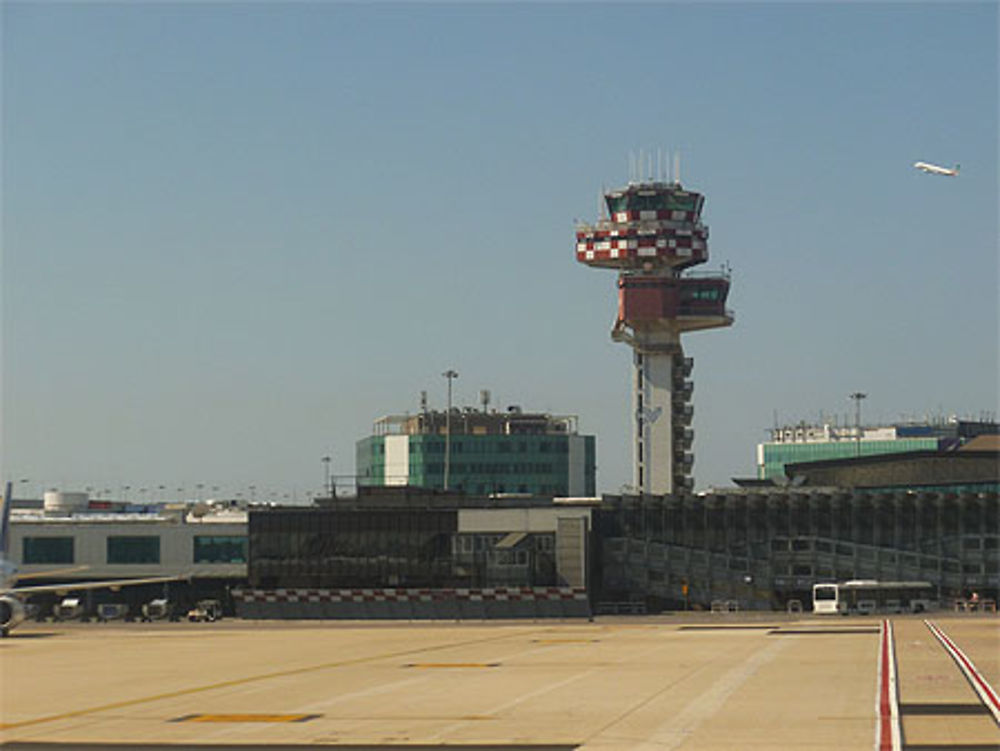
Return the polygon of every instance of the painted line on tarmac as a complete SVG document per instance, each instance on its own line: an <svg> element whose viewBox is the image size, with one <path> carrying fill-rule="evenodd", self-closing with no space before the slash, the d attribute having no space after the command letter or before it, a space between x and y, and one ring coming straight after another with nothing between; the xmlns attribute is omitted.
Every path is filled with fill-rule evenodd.
<svg viewBox="0 0 1000 751"><path fill-rule="evenodd" d="M925 619L924 623L939 641L955 662L984 704L990 711L996 723L1000 726L1000 698L997 693L981 674L973 663L945 632L933 622Z"/></svg>
<svg viewBox="0 0 1000 751"><path fill-rule="evenodd" d="M352 665L410 656L419 654L499 641L524 636L518 633L444 644L432 647L426 647L336 661L303 667L271 672L170 691L139 698L131 699L19 721L0 723L0 730L9 730L84 716L96 713L181 697L278 678L298 675ZM532 630L528 635L539 633Z"/></svg>
<svg viewBox="0 0 1000 751"><path fill-rule="evenodd" d="M224 723L299 723L308 721L322 717L318 714L262 714L258 713L252 714L243 713L239 714L190 714L170 720L172 722Z"/></svg>
<svg viewBox="0 0 1000 751"><path fill-rule="evenodd" d="M501 666L499 662L485 663L459 662L453 663L445 663L432 662L428 663L407 663L402 666L406 668L429 669L458 669L481 668L493 668Z"/></svg>
<svg viewBox="0 0 1000 751"><path fill-rule="evenodd" d="M876 711L876 720L875 751L900 751L902 747L902 735L898 697L898 683L896 669L896 659L892 625L889 619L882 621L878 657Z"/></svg>
<svg viewBox="0 0 1000 751"><path fill-rule="evenodd" d="M620 717L612 724L581 746L579 750L612 748L633 751L669 751L687 742L699 726L718 713L732 694L737 690L764 665L772 660L790 642L783 640L770 642L763 648L751 654L744 662L729 670L700 694L691 700L667 722L654 729L647 737L631 745L627 745L624 738L616 737L612 729L626 718ZM661 691L644 704L665 693Z"/></svg>

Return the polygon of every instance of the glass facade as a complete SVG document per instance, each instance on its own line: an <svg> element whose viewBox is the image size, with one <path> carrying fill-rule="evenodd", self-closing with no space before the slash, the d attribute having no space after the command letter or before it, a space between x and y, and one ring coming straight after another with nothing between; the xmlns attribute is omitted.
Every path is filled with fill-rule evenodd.
<svg viewBox="0 0 1000 751"><path fill-rule="evenodd" d="M160 564L160 536L108 536L107 541L107 564Z"/></svg>
<svg viewBox="0 0 1000 751"><path fill-rule="evenodd" d="M772 479L785 477L784 468L786 464L849 458L859 455L858 443L850 440L836 441L769 443L761 444L763 464L758 464L758 479ZM924 438L904 438L889 440L864 440L860 442L860 456L868 456L922 450L934 450L938 448L938 438L934 437Z"/></svg>
<svg viewBox="0 0 1000 751"><path fill-rule="evenodd" d="M253 511L250 516L250 554L249 573L251 586L265 589L282 588L352 589L361 588L442 588L504 586L557 586L555 533L457 533L458 510L421 507L416 499L413 507L357 509L321 508L280 508Z"/></svg>
<svg viewBox="0 0 1000 751"><path fill-rule="evenodd" d="M247 552L248 542L246 536L194 536L193 541L193 563L245 563L247 559Z"/></svg>
<svg viewBox="0 0 1000 751"><path fill-rule="evenodd" d="M596 449L594 436L540 435L490 435L456 434L452 436L448 487L470 494L513 493L562 496L570 494L572 474L577 473L581 487L580 495L593 496L596 491ZM408 440L408 472L405 483L417 487L441 489L444 484L445 438L441 435L409 435ZM359 485L404 484L404 478L386 476L386 449L384 436L371 436L356 444L356 466ZM571 440L579 444L578 467L571 460Z"/></svg>
<svg viewBox="0 0 1000 751"><path fill-rule="evenodd" d="M648 191L644 190L606 196L606 202L609 210L612 214L624 211L663 210L673 210L696 211L700 212L702 203L700 194L683 191Z"/></svg>
<svg viewBox="0 0 1000 751"><path fill-rule="evenodd" d="M956 596L972 587L993 597L1000 589L1000 504L996 493L959 494L907 491L872 493L783 492L718 494L693 497L605 497L605 504L594 512L593 525L599 545L593 556L597 597L624 598L631 593L652 594L683 606L681 587L687 581L703 603L717 597L777 597L776 593L806 599L814 582L853 579L920 580L932 582L942 596ZM768 606L784 607L779 598Z"/></svg>
<svg viewBox="0 0 1000 751"><path fill-rule="evenodd" d="M253 587L344 588L367 587L438 587L461 586L463 579L452 566L452 538L457 529L457 511L401 508L381 509L284 509L251 511L249 524L250 538L249 576Z"/></svg>
<svg viewBox="0 0 1000 751"><path fill-rule="evenodd" d="M24 564L72 564L74 560L74 539L70 537L24 537L23 542L22 560Z"/></svg>

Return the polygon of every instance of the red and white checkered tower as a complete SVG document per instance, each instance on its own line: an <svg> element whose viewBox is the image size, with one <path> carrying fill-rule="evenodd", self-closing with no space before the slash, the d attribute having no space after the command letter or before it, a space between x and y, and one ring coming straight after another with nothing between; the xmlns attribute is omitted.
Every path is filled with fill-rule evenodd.
<svg viewBox="0 0 1000 751"><path fill-rule="evenodd" d="M691 358L683 357L681 333L732 325L734 316L725 308L730 282L728 274L684 274L685 270L708 261L708 227L700 221L704 195L684 189L678 180L673 182L639 181L604 195L609 218L577 227L577 260L592 267L618 269L619 307L611 338L631 345L633 352L632 396L634 469L632 482L639 493L666 494L693 490L693 457Z"/></svg>

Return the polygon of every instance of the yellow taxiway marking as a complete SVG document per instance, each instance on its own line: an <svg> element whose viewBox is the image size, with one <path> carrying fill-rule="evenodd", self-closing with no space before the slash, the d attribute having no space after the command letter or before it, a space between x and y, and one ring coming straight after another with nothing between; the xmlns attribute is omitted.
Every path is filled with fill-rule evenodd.
<svg viewBox="0 0 1000 751"><path fill-rule="evenodd" d="M252 723L256 722L275 723L304 722L322 716L317 714L193 714L174 719L173 722L233 723Z"/></svg>
<svg viewBox="0 0 1000 751"><path fill-rule="evenodd" d="M583 643L596 643L601 640L595 639L561 639L553 638L551 639L537 639L533 640L534 643L547 644L565 644L574 643L578 644Z"/></svg>
<svg viewBox="0 0 1000 751"><path fill-rule="evenodd" d="M30 726L163 700L187 696L262 681L353 665L408 656L426 652L431 652L521 637L526 634L509 634L440 645L433 647L418 648L382 654L336 661L310 666L266 673L165 692L144 697L113 702L97 706L19 721L0 724L0 729L5 730Z"/></svg>
<svg viewBox="0 0 1000 751"><path fill-rule="evenodd" d="M501 663L409 663L404 666L406 667L423 669L434 668L490 668L499 666Z"/></svg>

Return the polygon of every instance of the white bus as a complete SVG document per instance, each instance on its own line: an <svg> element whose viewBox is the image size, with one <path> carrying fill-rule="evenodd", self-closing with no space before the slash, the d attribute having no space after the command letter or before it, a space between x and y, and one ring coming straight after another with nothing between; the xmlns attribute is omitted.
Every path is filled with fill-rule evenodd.
<svg viewBox="0 0 1000 751"><path fill-rule="evenodd" d="M840 583L820 583L813 585L813 612L817 614L838 614L915 613L925 612L936 609L935 585L925 581L896 581L852 580Z"/></svg>

